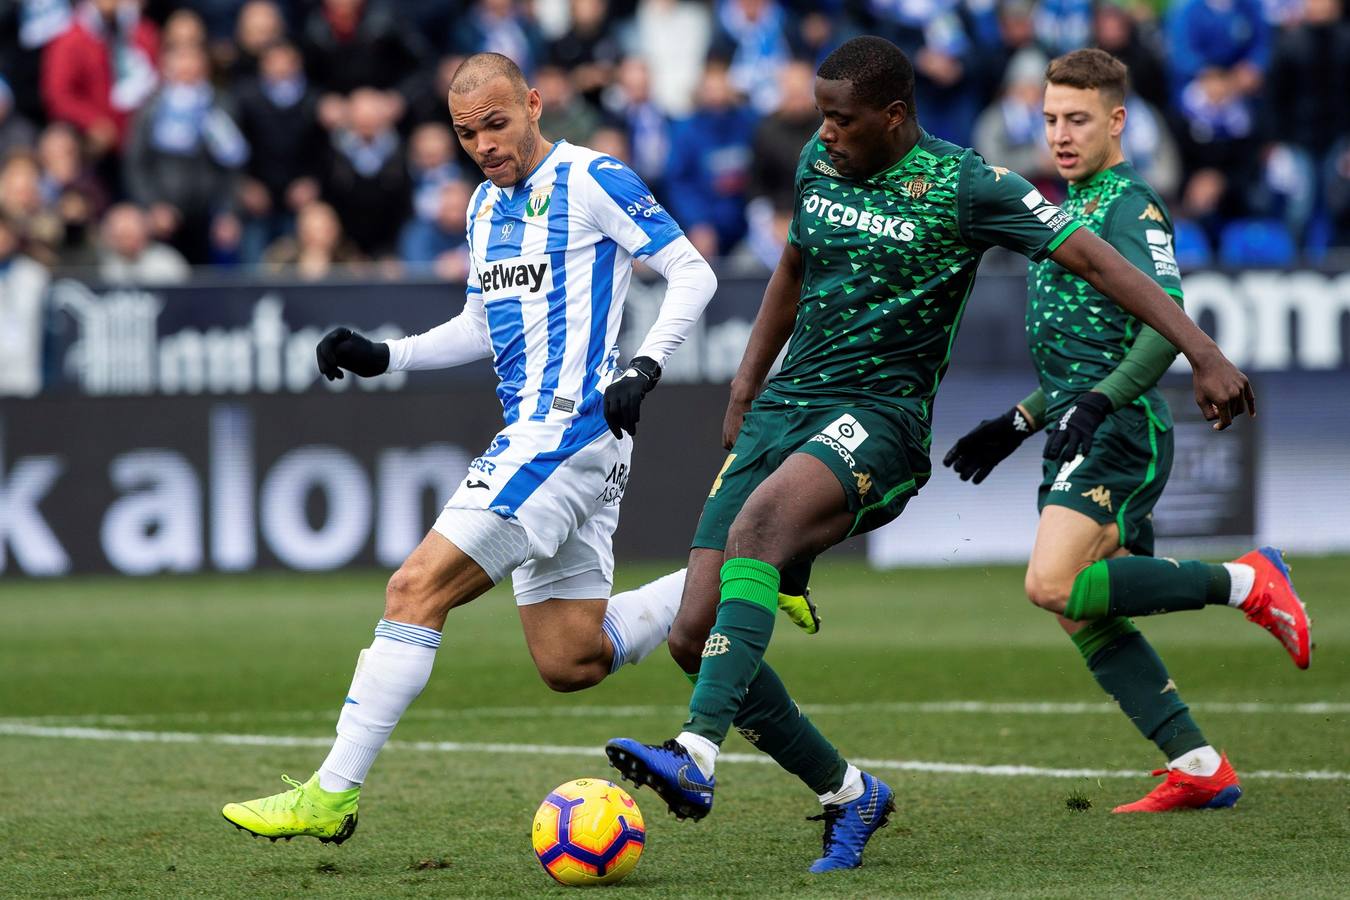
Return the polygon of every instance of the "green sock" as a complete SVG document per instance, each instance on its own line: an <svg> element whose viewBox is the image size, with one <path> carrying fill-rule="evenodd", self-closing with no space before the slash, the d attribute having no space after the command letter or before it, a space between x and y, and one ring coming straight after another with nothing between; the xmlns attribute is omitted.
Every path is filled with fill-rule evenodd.
<svg viewBox="0 0 1350 900"><path fill-rule="evenodd" d="M1223 565L1192 561L1177 562L1167 559L1133 556L1096 562L1079 573L1074 582L1064 616L1075 621L1134 616L1198 609L1210 604L1228 604L1231 578Z"/></svg>
<svg viewBox="0 0 1350 900"><path fill-rule="evenodd" d="M816 794L832 793L841 789L848 764L832 744L822 735L792 700L778 676L767 663L762 663L757 674L751 682L744 701L734 721L735 729L750 743L773 758L783 769L799 778Z"/></svg>
<svg viewBox="0 0 1350 900"><path fill-rule="evenodd" d="M1185 753L1208 744L1179 695L1163 663L1146 639L1128 619L1113 617L1095 621L1071 636L1096 680L1144 736L1155 743L1170 762Z"/></svg>
<svg viewBox="0 0 1350 900"><path fill-rule="evenodd" d="M690 701L690 716L684 730L703 736L720 745L742 705L746 692L760 665L771 636L777 614L777 597L780 580L778 570L763 561L746 558L726 560L721 570L721 598L716 619L704 648L698 677Z"/></svg>

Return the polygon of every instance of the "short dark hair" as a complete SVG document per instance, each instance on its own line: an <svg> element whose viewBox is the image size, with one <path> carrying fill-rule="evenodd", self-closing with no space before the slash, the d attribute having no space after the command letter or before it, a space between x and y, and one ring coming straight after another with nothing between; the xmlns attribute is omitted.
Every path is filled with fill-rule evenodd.
<svg viewBox="0 0 1350 900"><path fill-rule="evenodd" d="M1122 105L1128 88L1128 70L1124 63L1106 51L1094 47L1072 51L1051 61L1046 70L1047 83L1081 89L1097 89L1112 106Z"/></svg>
<svg viewBox="0 0 1350 900"><path fill-rule="evenodd" d="M847 40L828 55L817 70L817 77L824 79L851 82L853 97L858 101L874 108L881 109L898 100L904 102L911 115L915 114L914 95L915 76L912 64L904 52L894 44L881 37L866 35Z"/></svg>
<svg viewBox="0 0 1350 900"><path fill-rule="evenodd" d="M512 60L503 54L492 52L484 52L471 55L462 62L451 78L450 91L458 94L467 93L498 77L506 77L513 85L522 99L529 89L521 68Z"/></svg>

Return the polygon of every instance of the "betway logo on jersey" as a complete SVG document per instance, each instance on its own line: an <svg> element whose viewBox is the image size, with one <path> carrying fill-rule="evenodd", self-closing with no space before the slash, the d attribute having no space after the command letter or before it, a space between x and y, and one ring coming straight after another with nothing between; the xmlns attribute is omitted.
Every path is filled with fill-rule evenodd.
<svg viewBox="0 0 1350 900"><path fill-rule="evenodd" d="M829 200L813 193L802 202L802 211L835 225L855 228L862 232L889 237L896 240L911 241L915 235L915 225L911 222L892 216L882 215Z"/></svg>
<svg viewBox="0 0 1350 900"><path fill-rule="evenodd" d="M1155 266L1155 274L1160 277L1179 277L1179 272L1173 248L1171 235L1160 229L1147 229L1145 233L1146 240Z"/></svg>
<svg viewBox="0 0 1350 900"><path fill-rule="evenodd" d="M546 282L550 272L550 262L548 256L512 257L486 264L480 271L481 286L486 299L538 293Z"/></svg>
<svg viewBox="0 0 1350 900"><path fill-rule="evenodd" d="M1071 221L1072 217L1059 207L1049 203L1038 190L1033 189L1022 198L1023 204L1036 215L1038 219L1056 233Z"/></svg>

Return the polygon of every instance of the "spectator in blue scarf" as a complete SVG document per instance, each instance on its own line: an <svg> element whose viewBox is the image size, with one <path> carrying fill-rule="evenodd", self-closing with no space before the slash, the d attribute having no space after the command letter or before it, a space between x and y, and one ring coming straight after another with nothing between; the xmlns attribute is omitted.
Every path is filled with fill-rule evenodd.
<svg viewBox="0 0 1350 900"><path fill-rule="evenodd" d="M749 100L750 105L761 115L770 113L777 107L779 99L778 74L791 57L787 35L788 19L776 0L720 0L717 9L717 32L714 39L714 52L730 60L729 74L733 87Z"/></svg>

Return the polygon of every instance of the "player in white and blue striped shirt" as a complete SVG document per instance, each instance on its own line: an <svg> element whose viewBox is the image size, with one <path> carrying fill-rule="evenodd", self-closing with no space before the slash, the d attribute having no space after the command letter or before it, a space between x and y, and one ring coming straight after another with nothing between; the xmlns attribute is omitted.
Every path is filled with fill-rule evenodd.
<svg viewBox="0 0 1350 900"><path fill-rule="evenodd" d="M658 382L662 366L701 314L717 285L711 269L636 174L614 158L561 141L549 143L539 133L540 98L508 58L487 52L468 58L454 77L449 98L454 126L462 144L488 178L472 195L467 229L472 265L463 312L422 335L377 344L344 328L331 333L318 345L319 369L332 380L346 371L369 377L388 371L448 367L490 356L498 377L505 427L479 456L427 535L391 579L373 644L360 655L331 753L309 782L277 795L224 807L223 815L240 828L270 838L310 835L339 844L354 832L360 784L397 721L428 680L447 614L511 574L527 643L543 679L555 690L576 690L596 683L627 662L636 662L663 642L680 603L683 571L612 599L613 539L642 398ZM634 259L640 259L667 279L668 288L659 316L624 373L617 372L617 340Z"/></svg>

